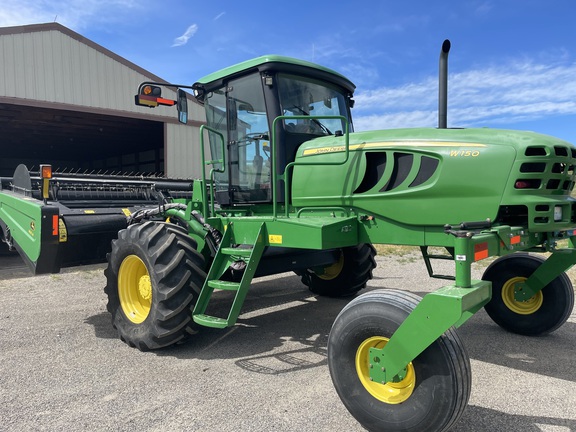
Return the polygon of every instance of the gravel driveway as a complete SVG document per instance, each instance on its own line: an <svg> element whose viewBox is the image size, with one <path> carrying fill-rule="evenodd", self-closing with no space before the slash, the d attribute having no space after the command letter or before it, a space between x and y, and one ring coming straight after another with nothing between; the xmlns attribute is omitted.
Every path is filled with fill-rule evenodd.
<svg viewBox="0 0 576 432"><path fill-rule="evenodd" d="M142 352L128 347L117 338L105 306L103 265L80 267L55 275L30 277L17 257L0 257L0 430L5 431L261 431L359 431L363 430L347 412L334 391L327 368L326 343L332 322L347 300L313 297L294 274L286 274L255 280L237 325L227 330L203 329L185 344L157 352ZM470 354L473 371L472 395L468 409L453 432L487 431L560 432L576 431L576 314L558 331L545 337L528 338L503 332L481 311L458 330ZM378 258L378 268L368 288L399 288L423 294L445 283L428 278L423 262L410 255Z"/></svg>

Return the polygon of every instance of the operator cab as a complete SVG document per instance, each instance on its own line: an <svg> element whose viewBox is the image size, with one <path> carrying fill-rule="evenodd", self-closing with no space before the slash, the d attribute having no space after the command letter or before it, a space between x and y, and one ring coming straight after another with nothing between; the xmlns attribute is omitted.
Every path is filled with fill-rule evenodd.
<svg viewBox="0 0 576 432"><path fill-rule="evenodd" d="M295 159L297 149L303 142L329 135L342 135L346 129L346 123L339 119L317 119L309 116L342 116L348 120L350 132L352 129L350 109L353 104L352 97L355 87L348 79L334 71L314 64L280 56L264 56L211 74L195 83L193 87L197 100L205 106L208 127L222 134L225 141L225 154L226 168L217 163L214 167L218 170L215 177L217 202L224 206L272 202L271 153L273 122L279 116L296 117L278 121L276 125L277 174L282 174L287 164ZM213 161L222 159L223 145L218 134L210 132L209 138ZM282 186L278 185L278 201L284 201Z"/></svg>

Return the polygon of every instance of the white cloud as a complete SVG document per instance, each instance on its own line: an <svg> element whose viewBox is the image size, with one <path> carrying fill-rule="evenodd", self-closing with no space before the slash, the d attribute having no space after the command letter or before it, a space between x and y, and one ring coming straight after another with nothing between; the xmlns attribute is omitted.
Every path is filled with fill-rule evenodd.
<svg viewBox="0 0 576 432"><path fill-rule="evenodd" d="M213 20L215 21L219 19L223 16L224 16L226 12L222 12L218 14Z"/></svg>
<svg viewBox="0 0 576 432"><path fill-rule="evenodd" d="M490 13L493 9L493 5L491 1L485 1L477 6L475 12L478 15L486 15Z"/></svg>
<svg viewBox="0 0 576 432"><path fill-rule="evenodd" d="M449 78L448 121L449 126L487 126L533 120L551 116L576 114L576 64L542 64L529 61L519 62L515 61L498 66L451 74ZM362 130L381 128L412 127L432 127L437 124L438 82L436 77L431 77L419 82L406 84L400 87L386 87L356 93L356 130Z"/></svg>
<svg viewBox="0 0 576 432"><path fill-rule="evenodd" d="M173 43L172 47L175 47L185 45L192 36L198 31L198 27L197 24L191 24L187 29L184 34L174 39L174 43Z"/></svg>

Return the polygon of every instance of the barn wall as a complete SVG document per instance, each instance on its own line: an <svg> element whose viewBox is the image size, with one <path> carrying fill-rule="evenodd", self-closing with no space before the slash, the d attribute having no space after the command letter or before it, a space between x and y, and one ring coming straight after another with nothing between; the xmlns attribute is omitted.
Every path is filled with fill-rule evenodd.
<svg viewBox="0 0 576 432"><path fill-rule="evenodd" d="M131 68L129 62L99 46L99 50L70 36L71 31L56 24L56 28L39 31L8 34L0 34L0 95L8 97L75 105L86 107L146 114L158 117L175 118L175 113L169 109L157 109L152 112L149 108L136 106L134 102L134 95L140 82L154 78L141 72L138 67ZM191 118L199 111L199 104L191 103ZM175 98L175 92L165 88L164 97Z"/></svg>
<svg viewBox="0 0 576 432"><path fill-rule="evenodd" d="M202 106L189 99L189 125L177 124L177 114L175 108L169 107L148 108L134 105L134 96L140 83L144 81L161 81L161 79L80 35L56 23L44 24L0 29L0 102L48 108L74 110L108 115L146 119L165 123L164 146L166 175L171 176L199 177L198 127L205 119ZM164 88L163 97L175 99L175 92ZM194 159L198 163L188 163Z"/></svg>

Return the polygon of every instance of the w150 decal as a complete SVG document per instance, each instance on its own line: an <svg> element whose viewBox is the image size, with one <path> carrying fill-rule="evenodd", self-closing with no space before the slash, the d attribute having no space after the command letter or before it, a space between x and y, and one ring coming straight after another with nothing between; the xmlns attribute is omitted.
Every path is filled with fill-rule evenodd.
<svg viewBox="0 0 576 432"><path fill-rule="evenodd" d="M480 155L480 151L476 150L451 150L450 153L450 157L476 157Z"/></svg>

